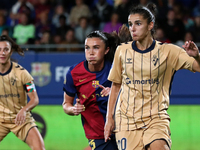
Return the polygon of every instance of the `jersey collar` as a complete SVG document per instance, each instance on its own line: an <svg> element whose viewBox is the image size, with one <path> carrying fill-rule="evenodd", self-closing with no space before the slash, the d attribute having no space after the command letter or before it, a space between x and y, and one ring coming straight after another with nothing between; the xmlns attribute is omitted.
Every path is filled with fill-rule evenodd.
<svg viewBox="0 0 200 150"><path fill-rule="evenodd" d="M145 50L141 50L137 48L136 43L136 41L133 41L132 46L133 50L134 50L140 53L146 53L152 51L155 47L155 43L156 43L154 39L153 42L151 46Z"/></svg>
<svg viewBox="0 0 200 150"><path fill-rule="evenodd" d="M12 69L13 63L11 61L11 65L7 72L4 73L0 73L0 75L4 76L5 75L9 74L10 73Z"/></svg>

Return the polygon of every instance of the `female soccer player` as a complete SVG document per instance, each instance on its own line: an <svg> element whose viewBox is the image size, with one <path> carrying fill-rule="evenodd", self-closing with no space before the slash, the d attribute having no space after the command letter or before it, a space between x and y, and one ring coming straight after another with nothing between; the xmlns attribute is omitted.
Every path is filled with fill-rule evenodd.
<svg viewBox="0 0 200 150"><path fill-rule="evenodd" d="M2 141L5 136L10 132L13 132L18 138L27 143L30 148L34 150L44 150L44 143L42 138L37 128L34 120L30 112L39 102L38 96L34 85L32 76L26 71L23 67L16 63L11 61L11 56L14 51L21 55L25 55L23 51L11 38L3 34L0 38L0 141ZM27 104L27 94L31 100Z"/></svg>
<svg viewBox="0 0 200 150"><path fill-rule="evenodd" d="M128 18L129 30L131 34L133 41L119 45L115 53L114 62L108 78L112 83L111 92L109 98L107 116L104 134L106 142L109 138L114 128L114 130L118 144L118 148L124 150L169 150L171 146L170 130L169 128L170 118L167 112L169 104L169 89L173 74L180 69L187 69L194 72L200 72L200 58L197 46L191 41L186 42L183 46L184 49L172 44L165 44L158 41L154 40L153 36L155 23L155 5L150 3L147 7L139 6L133 7Z"/></svg>
<svg viewBox="0 0 200 150"><path fill-rule="evenodd" d="M64 83L64 95L63 108L66 114L71 115L77 115L81 114L83 126L85 131L86 137L88 138L90 147L94 150L116 150L117 148L115 138L112 134L110 142L105 142L104 137L104 128L106 117L108 96L110 91L111 83L107 78L109 73L116 48L119 43L119 39L117 35L112 33L113 34L104 33L100 31L94 31L89 34L86 38L85 43L85 54L86 60L72 66L69 70L66 76L66 80ZM74 106L73 103L76 93L78 97ZM127 29L127 34L129 32ZM129 35L125 34L123 35Z"/></svg>

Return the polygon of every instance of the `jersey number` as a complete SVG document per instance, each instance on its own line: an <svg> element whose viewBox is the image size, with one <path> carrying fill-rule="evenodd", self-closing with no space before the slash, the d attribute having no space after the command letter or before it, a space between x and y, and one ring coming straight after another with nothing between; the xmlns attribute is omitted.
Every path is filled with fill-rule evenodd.
<svg viewBox="0 0 200 150"><path fill-rule="evenodd" d="M122 138L121 140L118 140L118 148L121 150L126 150L127 141L126 138Z"/></svg>
<svg viewBox="0 0 200 150"><path fill-rule="evenodd" d="M90 139L89 144L92 149L93 150L97 147L96 146L94 140L95 139L91 140Z"/></svg>

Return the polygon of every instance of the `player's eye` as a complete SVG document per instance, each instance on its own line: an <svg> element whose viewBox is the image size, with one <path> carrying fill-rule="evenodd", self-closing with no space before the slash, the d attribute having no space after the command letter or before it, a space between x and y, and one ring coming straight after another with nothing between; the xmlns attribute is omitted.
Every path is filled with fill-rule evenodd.
<svg viewBox="0 0 200 150"><path fill-rule="evenodd" d="M87 46L84 48L87 50L91 49Z"/></svg>
<svg viewBox="0 0 200 150"><path fill-rule="evenodd" d="M95 46L94 49L99 49L99 47L97 46Z"/></svg>
<svg viewBox="0 0 200 150"><path fill-rule="evenodd" d="M9 51L9 48L5 48L4 51L7 51L5 52Z"/></svg>

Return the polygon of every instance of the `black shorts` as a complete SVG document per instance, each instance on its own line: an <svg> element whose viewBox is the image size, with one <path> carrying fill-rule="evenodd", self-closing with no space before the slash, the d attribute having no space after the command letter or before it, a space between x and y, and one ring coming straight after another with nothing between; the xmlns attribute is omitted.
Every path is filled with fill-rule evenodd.
<svg viewBox="0 0 200 150"><path fill-rule="evenodd" d="M105 140L106 139L89 139L89 144L92 149L93 150L118 150L117 144L116 141L115 136L112 136L110 141L109 139L106 143Z"/></svg>

